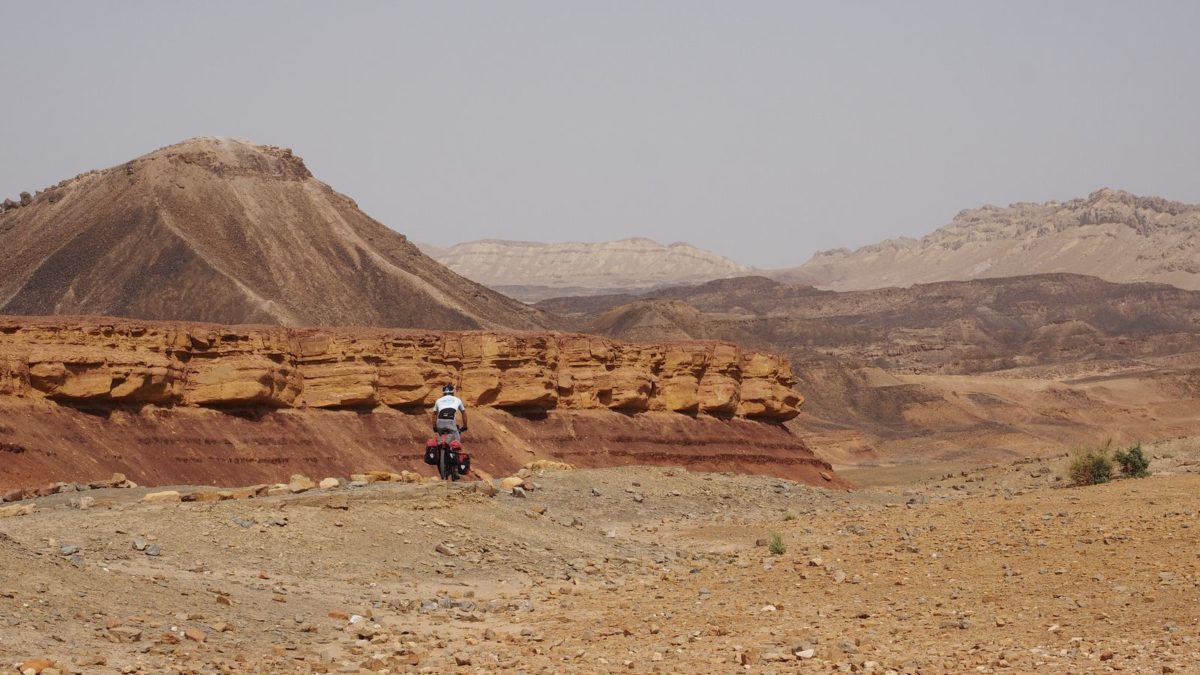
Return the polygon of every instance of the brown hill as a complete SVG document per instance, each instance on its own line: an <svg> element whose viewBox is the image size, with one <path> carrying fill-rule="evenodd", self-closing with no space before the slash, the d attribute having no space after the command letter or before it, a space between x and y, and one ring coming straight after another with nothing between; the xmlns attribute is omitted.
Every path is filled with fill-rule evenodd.
<svg viewBox="0 0 1200 675"><path fill-rule="evenodd" d="M119 166L84 174L5 207L0 215L0 314L99 314L131 317L240 323L398 326L463 329L491 327L532 328L544 326L547 320L537 312L463 278L431 260L405 238L364 214L353 201L316 179L291 150L221 138L198 138L159 150Z"/></svg>
<svg viewBox="0 0 1200 675"><path fill-rule="evenodd" d="M989 206L960 212L950 224L920 239L898 238L852 251L845 249L820 252L799 268L778 273L776 279L836 290L856 290L942 281L1066 272L1090 275L1117 282L1159 282L1190 289L1200 289L1200 205L1186 204L1155 197L1141 197L1122 191L1102 189L1085 198L1066 202L1020 203L1004 208Z"/></svg>
<svg viewBox="0 0 1200 675"><path fill-rule="evenodd" d="M761 277L717 281L699 286L664 290L629 304L626 296L560 299L539 304L573 316L578 328L616 337L651 340L656 334L682 338L731 340L747 347L773 350L791 357L799 386L808 398L799 420L819 454L841 461L1032 453L1109 438L1134 440L1166 437L1200 430L1200 293L1160 284L1117 284L1078 275L1058 274L934 284L841 293L779 283Z"/></svg>

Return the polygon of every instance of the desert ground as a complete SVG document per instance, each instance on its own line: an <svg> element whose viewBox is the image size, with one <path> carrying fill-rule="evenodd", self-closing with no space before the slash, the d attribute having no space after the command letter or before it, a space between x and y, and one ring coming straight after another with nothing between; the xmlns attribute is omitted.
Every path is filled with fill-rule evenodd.
<svg viewBox="0 0 1200 675"><path fill-rule="evenodd" d="M533 471L523 497L481 482L382 483L219 502L146 503L147 488L94 490L35 499L33 513L0 520L0 672L79 673L366 672L392 673L813 672L942 673L985 672L1198 672L1200 661L1200 439L1182 438L1149 446L1154 476L1087 487L1068 487L1065 456L912 476L901 467L860 467L848 476L865 487L852 491L817 488L775 478L658 467Z"/></svg>

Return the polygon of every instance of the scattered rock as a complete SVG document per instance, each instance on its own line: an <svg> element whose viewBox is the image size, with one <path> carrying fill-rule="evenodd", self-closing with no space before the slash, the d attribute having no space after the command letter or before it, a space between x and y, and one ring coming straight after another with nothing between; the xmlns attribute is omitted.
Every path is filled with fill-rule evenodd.
<svg viewBox="0 0 1200 675"><path fill-rule="evenodd" d="M29 673L36 675L40 675L46 671L55 668L56 664L54 660L42 658L27 660L18 664L17 669L22 675Z"/></svg>
<svg viewBox="0 0 1200 675"><path fill-rule="evenodd" d="M24 504L22 505L14 505L6 507L0 507L0 518L22 516L28 515L34 513L37 507L33 504Z"/></svg>
<svg viewBox="0 0 1200 675"><path fill-rule="evenodd" d="M341 484L339 479L332 477L328 477L320 481L319 486L320 489L327 490L338 488Z"/></svg>
<svg viewBox="0 0 1200 675"><path fill-rule="evenodd" d="M525 469L533 471L558 471L575 470L574 466L570 464L553 460L543 459L539 459L524 465Z"/></svg>
<svg viewBox="0 0 1200 675"><path fill-rule="evenodd" d="M133 643L142 640L142 630L131 627L119 626L108 629L109 640L122 643Z"/></svg>
<svg viewBox="0 0 1200 675"><path fill-rule="evenodd" d="M0 502L6 502L4 503L20 501L27 497L23 489L14 489L0 494Z"/></svg>
<svg viewBox="0 0 1200 675"><path fill-rule="evenodd" d="M146 503L158 503L181 502L181 494L177 491L171 490L169 491L164 491L148 493L141 500Z"/></svg>
<svg viewBox="0 0 1200 675"><path fill-rule="evenodd" d="M317 484L311 479L301 474L295 474L291 476L287 485L287 491L294 494L308 491L317 487Z"/></svg>

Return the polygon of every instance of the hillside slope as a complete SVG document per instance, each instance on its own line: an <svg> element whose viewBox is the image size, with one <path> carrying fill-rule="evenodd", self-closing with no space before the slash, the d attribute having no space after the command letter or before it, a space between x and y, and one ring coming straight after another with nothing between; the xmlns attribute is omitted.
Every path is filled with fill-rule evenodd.
<svg viewBox="0 0 1200 675"><path fill-rule="evenodd" d="M1066 202L1020 203L1004 208L989 206L960 212L950 224L920 239L897 238L855 250L840 249L818 253L801 267L774 274L777 279L835 290L856 290L951 280L1000 277L1059 272L1086 274L1117 282L1158 282L1188 289L1200 289L1200 205L1185 204L1156 197L1141 197L1122 191L1102 189L1085 198Z"/></svg>
<svg viewBox="0 0 1200 675"><path fill-rule="evenodd" d="M794 424L822 457L837 462L905 461L1035 454L1110 439L1132 442L1200 433L1200 293L1162 284L1117 284L1079 275L1057 274L930 284L852 292L835 292L784 284L759 277L716 281L694 287L664 289L632 301L628 295L555 299L538 305L568 316L579 329L624 339L718 339L788 355L807 401Z"/></svg>
<svg viewBox="0 0 1200 675"><path fill-rule="evenodd" d="M523 305L457 275L425 256L410 241L360 211L354 201L314 178L302 161L289 150L222 138L197 138L156 151L122 165L81 175L31 196L22 207L11 203L0 215L0 313L37 315L60 314L98 314L140 318L291 325L359 325L456 329L543 327L547 319Z"/></svg>

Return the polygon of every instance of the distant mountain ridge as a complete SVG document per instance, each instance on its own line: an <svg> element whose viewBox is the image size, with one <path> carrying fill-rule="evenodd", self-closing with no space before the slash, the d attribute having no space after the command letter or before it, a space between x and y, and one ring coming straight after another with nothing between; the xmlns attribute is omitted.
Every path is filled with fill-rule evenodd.
<svg viewBox="0 0 1200 675"><path fill-rule="evenodd" d="M86 173L0 207L0 313L35 315L88 314L153 319L292 325L353 325L445 329L544 328L549 320L540 312L459 276L425 256L403 236L361 212L354 201L314 178L301 159L288 149L223 138L196 138L152 152L122 165Z"/></svg>
<svg viewBox="0 0 1200 675"><path fill-rule="evenodd" d="M696 283L747 274L747 268L729 259L686 243L661 244L647 238L633 238L616 241L544 243L490 239L460 243L449 247L420 245L426 253L459 274L517 298L531 300L562 295L587 295L606 292L643 290L661 286Z"/></svg>
<svg viewBox="0 0 1200 675"><path fill-rule="evenodd" d="M538 307L564 316L578 330L633 341L716 339L788 356L807 400L793 425L826 460L848 463L963 457L986 458L1065 450L1082 444L1170 438L1200 433L1200 292L1154 283L1115 283L1088 276L1059 273L839 292L754 277L721 280L638 295L567 297L539 302Z"/></svg>
<svg viewBox="0 0 1200 675"><path fill-rule="evenodd" d="M772 273L773 278L835 290L858 290L944 281L1064 272L1091 275L1113 282L1158 282L1193 290L1200 289L1200 205L1176 202L1157 197L1145 197L1118 190L1101 189L1084 199L1042 203L1016 203L1005 208L990 206L962 211L947 225L920 239L898 238L853 250L841 249L819 252L798 268Z"/></svg>

